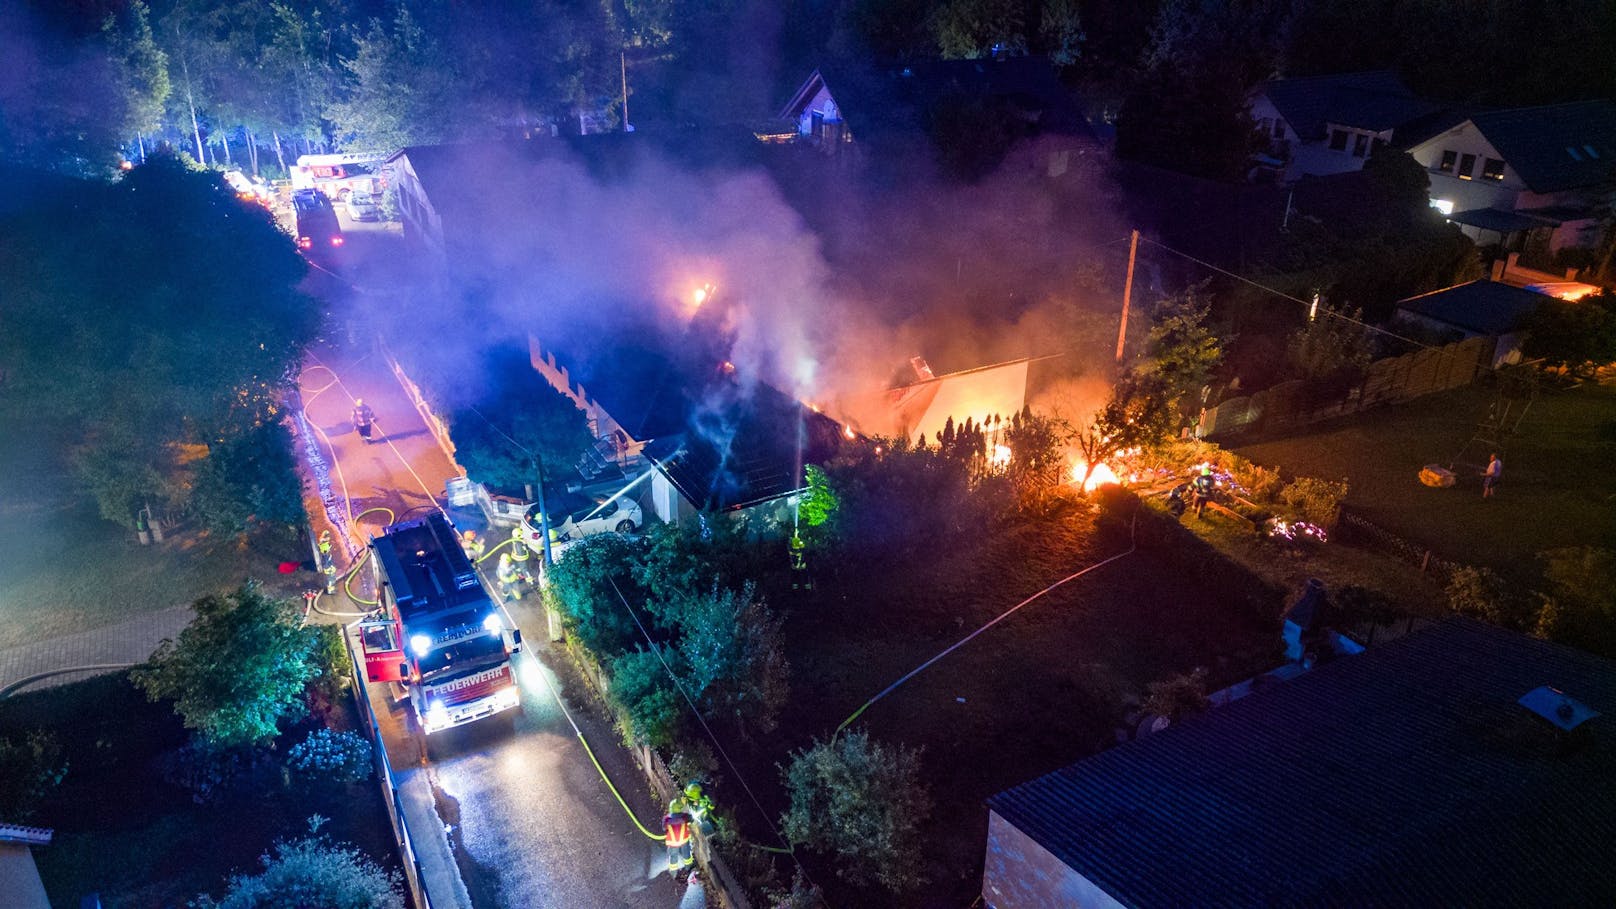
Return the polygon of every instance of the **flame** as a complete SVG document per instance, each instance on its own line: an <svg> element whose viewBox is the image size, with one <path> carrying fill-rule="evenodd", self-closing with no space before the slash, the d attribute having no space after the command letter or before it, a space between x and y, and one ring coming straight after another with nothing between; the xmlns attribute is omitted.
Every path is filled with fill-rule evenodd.
<svg viewBox="0 0 1616 909"><path fill-rule="evenodd" d="M993 448L992 452L989 458L990 463L997 466L1005 466L1010 463L1012 456L1012 451L1010 447L1002 444L995 444Z"/></svg>
<svg viewBox="0 0 1616 909"><path fill-rule="evenodd" d="M849 426L844 425L843 430L843 434L846 439L850 441L855 439L855 431Z"/></svg>
<svg viewBox="0 0 1616 909"><path fill-rule="evenodd" d="M1119 485L1121 481L1120 477L1105 463L1095 464L1092 472L1088 471L1087 462L1080 460L1074 463L1072 473L1072 482L1083 484L1083 490L1087 492L1092 491L1101 485ZM1085 473L1089 473L1085 482Z"/></svg>
<svg viewBox="0 0 1616 909"><path fill-rule="evenodd" d="M704 303L708 295L708 291L706 287L697 287L692 294L692 303L697 307Z"/></svg>

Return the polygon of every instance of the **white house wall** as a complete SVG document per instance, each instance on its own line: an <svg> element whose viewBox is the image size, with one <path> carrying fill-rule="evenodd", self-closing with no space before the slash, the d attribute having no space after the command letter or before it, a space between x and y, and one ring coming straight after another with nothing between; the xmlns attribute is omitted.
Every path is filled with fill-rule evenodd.
<svg viewBox="0 0 1616 909"><path fill-rule="evenodd" d="M429 200L407 155L402 155L389 164L389 179L396 188L404 236L423 247L442 261L445 256L445 250L441 219Z"/></svg>
<svg viewBox="0 0 1616 909"><path fill-rule="evenodd" d="M1061 861L1037 842L990 809L982 893L985 904L992 909L1122 909L1122 904Z"/></svg>
<svg viewBox="0 0 1616 909"><path fill-rule="evenodd" d="M1456 127L1410 149L1410 153L1427 171L1430 182L1429 196L1433 202L1441 200L1451 202L1453 212L1489 208L1510 211L1522 206L1517 204L1518 197L1526 190L1525 184L1506 159L1493 147L1469 120ZM1453 151L1460 162L1466 154L1476 156L1471 180L1440 171L1440 165L1444 151ZM1481 176L1487 158L1505 160L1503 180L1493 181Z"/></svg>

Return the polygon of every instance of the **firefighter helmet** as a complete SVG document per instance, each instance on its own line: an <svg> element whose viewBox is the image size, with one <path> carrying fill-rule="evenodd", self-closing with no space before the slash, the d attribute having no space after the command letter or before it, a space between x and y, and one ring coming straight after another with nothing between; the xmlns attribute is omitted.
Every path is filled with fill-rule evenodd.
<svg viewBox="0 0 1616 909"><path fill-rule="evenodd" d="M354 402L356 407L363 406L364 403L362 399L356 398Z"/></svg>
<svg viewBox="0 0 1616 909"><path fill-rule="evenodd" d="M468 529L463 532L462 537L468 544L476 542L477 536L476 530Z"/></svg>
<svg viewBox="0 0 1616 909"><path fill-rule="evenodd" d="M692 803L700 802L703 792L701 785L697 782L692 781L684 788L684 796L686 800Z"/></svg>
<svg viewBox="0 0 1616 909"><path fill-rule="evenodd" d="M1212 470L1210 465L1202 465L1200 472L1201 476L1212 476Z"/></svg>

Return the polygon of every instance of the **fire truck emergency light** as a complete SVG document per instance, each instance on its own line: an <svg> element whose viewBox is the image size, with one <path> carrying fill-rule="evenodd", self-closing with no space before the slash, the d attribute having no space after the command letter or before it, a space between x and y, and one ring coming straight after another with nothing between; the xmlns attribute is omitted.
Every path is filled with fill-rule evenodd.
<svg viewBox="0 0 1616 909"><path fill-rule="evenodd" d="M429 635L423 634L412 635L409 642L412 651L418 658L426 656L430 652L432 645L432 639Z"/></svg>

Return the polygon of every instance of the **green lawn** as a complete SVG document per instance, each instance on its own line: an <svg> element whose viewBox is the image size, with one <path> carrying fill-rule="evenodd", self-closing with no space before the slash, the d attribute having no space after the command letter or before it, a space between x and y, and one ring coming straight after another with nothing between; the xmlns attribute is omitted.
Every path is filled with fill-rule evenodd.
<svg viewBox="0 0 1616 909"><path fill-rule="evenodd" d="M207 593L231 589L250 576L263 580L279 593L294 594L306 579L287 579L276 575L276 563L283 558L308 558L285 543L275 546L242 547L234 541L221 542L184 528L161 545L139 546L133 533L101 519L93 502L78 496L67 462L64 428L9 407L0 410L0 507L0 639L0 649L120 622L144 613L188 603Z"/></svg>
<svg viewBox="0 0 1616 909"><path fill-rule="evenodd" d="M1278 467L1287 473L1350 480L1347 504L1364 517L1453 561L1489 566L1521 579L1536 576L1536 553L1553 548L1582 545L1616 546L1616 388L1595 386L1542 394L1530 407L1515 436L1504 442L1505 481L1492 501L1481 499L1479 476L1489 453L1481 443L1466 446L1495 398L1492 388L1486 383L1331 422L1288 437L1242 445L1233 450L1257 463ZM1447 464L1458 456L1459 485L1445 490L1421 486L1417 474L1424 463Z"/></svg>

